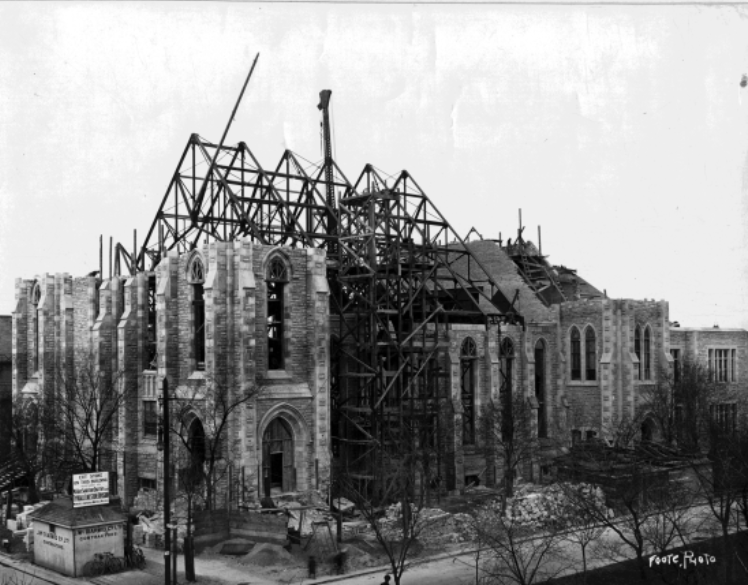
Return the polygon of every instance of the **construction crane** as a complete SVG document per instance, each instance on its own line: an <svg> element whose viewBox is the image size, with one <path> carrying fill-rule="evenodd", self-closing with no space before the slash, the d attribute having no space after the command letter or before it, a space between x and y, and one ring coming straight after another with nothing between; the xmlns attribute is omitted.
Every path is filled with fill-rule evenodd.
<svg viewBox="0 0 748 585"><path fill-rule="evenodd" d="M333 166L329 107L332 91L328 89L320 91L320 102L317 108L322 111L322 132L324 156L325 181L326 185L326 202L328 207L327 230L327 234L334 237L337 233L337 218L334 212L336 208L333 180ZM337 251L336 242L332 242L330 253L335 254Z"/></svg>

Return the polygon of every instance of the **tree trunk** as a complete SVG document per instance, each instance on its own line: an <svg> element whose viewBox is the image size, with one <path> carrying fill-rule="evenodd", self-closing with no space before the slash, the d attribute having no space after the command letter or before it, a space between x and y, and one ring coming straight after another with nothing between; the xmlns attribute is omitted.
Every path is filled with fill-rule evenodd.
<svg viewBox="0 0 748 585"><path fill-rule="evenodd" d="M587 581L587 571L586 548L587 544L583 544L581 547L582 555L583 568L582 577L582 581L583 585L586 585Z"/></svg>
<svg viewBox="0 0 748 585"><path fill-rule="evenodd" d="M730 543L729 532L729 513L725 516L725 520L721 522L722 526L723 551L723 555L726 561L724 564L725 570L724 583L732 583L734 561Z"/></svg>
<svg viewBox="0 0 748 585"><path fill-rule="evenodd" d="M192 534L192 496L188 495L187 526L187 531L184 543L184 551L185 577L187 581L192 582L196 581L194 565L194 546Z"/></svg>
<svg viewBox="0 0 748 585"><path fill-rule="evenodd" d="M647 580L646 568L646 564L643 555L643 551L637 551L637 559L639 567L640 579L644 581Z"/></svg>

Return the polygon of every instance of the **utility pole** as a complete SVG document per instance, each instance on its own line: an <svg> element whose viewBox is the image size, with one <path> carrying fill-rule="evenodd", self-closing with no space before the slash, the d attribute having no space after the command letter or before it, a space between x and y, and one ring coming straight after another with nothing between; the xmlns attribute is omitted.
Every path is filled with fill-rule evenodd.
<svg viewBox="0 0 748 585"><path fill-rule="evenodd" d="M172 565L170 556L171 554L170 506L170 480L169 473L170 465L169 430L170 426L169 411L169 394L168 379L165 376L162 387L162 393L159 401L162 405L162 427L159 445L163 450L164 510L163 522L164 528L164 581L165 585L172 585L171 569Z"/></svg>

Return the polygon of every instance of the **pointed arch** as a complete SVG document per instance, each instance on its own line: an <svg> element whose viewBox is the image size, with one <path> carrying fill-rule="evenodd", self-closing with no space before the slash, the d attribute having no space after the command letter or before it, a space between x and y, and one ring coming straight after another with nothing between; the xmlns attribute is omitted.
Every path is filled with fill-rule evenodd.
<svg viewBox="0 0 748 585"><path fill-rule="evenodd" d="M634 353L638 361L636 365L636 379L639 380L641 379L642 370L641 366L642 362L642 341L641 328L636 324L634 334Z"/></svg>
<svg viewBox="0 0 748 585"><path fill-rule="evenodd" d="M41 290L40 284L38 281L34 281L31 292L31 301L33 308L33 333L34 337L33 341L34 345L33 360L33 372L38 372L40 367L41 344L40 331L40 312Z"/></svg>
<svg viewBox="0 0 748 585"><path fill-rule="evenodd" d="M513 435L513 388L514 366L515 352L513 342L508 338L504 338L500 345L500 386L499 397L502 415L501 430L504 440L509 440Z"/></svg>
<svg viewBox="0 0 748 585"><path fill-rule="evenodd" d="M581 338L579 329L575 326L572 326L570 330L570 341L571 363L571 380L581 380L582 376L581 353Z"/></svg>
<svg viewBox="0 0 748 585"><path fill-rule="evenodd" d="M462 421L463 433L463 445L471 445L475 444L476 436L476 423L475 409L476 387L477 346L475 340L471 337L467 337L463 342L461 346L460 357L460 373L461 397L463 409Z"/></svg>
<svg viewBox="0 0 748 585"><path fill-rule="evenodd" d="M643 378L646 380L652 380L652 370L651 366L652 362L652 334L650 325L646 325L644 329L642 354L643 352Z"/></svg>
<svg viewBox="0 0 748 585"><path fill-rule="evenodd" d="M266 258L265 271L266 298L267 338L267 358L268 370L283 370L287 359L287 349L284 337L286 304L286 288L289 281L289 264L285 256L278 251L270 253Z"/></svg>
<svg viewBox="0 0 748 585"><path fill-rule="evenodd" d="M597 380L597 360L596 333L592 325L587 325L585 329L585 379L588 381L593 381Z"/></svg>
<svg viewBox="0 0 748 585"><path fill-rule="evenodd" d="M535 373L535 396L538 404L537 415L537 430L539 438L546 438L548 433L547 426L547 381L546 368L547 360L546 343L544 339L538 339L535 345L534 351Z"/></svg>
<svg viewBox="0 0 748 585"><path fill-rule="evenodd" d="M187 280L192 286L192 302L193 334L193 352L195 368L193 369L200 371L205 370L206 348L206 333L205 329L206 323L205 312L204 285L207 275L207 267L201 254L197 251L193 251L187 262Z"/></svg>
<svg viewBox="0 0 748 585"><path fill-rule="evenodd" d="M264 476L266 469L269 477L272 469L273 462L269 459L269 455L263 443L265 436L273 441L273 435L265 435L275 419L282 419L284 428L290 432L293 445L292 461L287 458L291 454L284 455L283 467L292 465L294 475L293 479L294 489L301 490L309 489L310 479L308 474L309 462L309 455L307 447L310 440L310 432L304 417L298 409L291 405L284 402L271 407L264 415L256 428L258 449L257 451L260 467L264 471L261 480L261 488L263 492L267 487ZM285 482L289 481L288 470L286 470Z"/></svg>
<svg viewBox="0 0 748 585"><path fill-rule="evenodd" d="M199 251L195 250L189 255L186 266L186 275L187 281L191 284L204 284L207 276L207 265L203 256Z"/></svg>

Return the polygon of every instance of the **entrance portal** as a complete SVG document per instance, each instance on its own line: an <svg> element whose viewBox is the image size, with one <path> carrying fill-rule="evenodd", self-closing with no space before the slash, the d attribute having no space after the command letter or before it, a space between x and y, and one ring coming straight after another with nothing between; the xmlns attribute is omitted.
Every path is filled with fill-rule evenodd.
<svg viewBox="0 0 748 585"><path fill-rule="evenodd" d="M292 432L288 424L282 418L275 418L267 427L263 435L262 445L263 449L263 469L264 491L266 496L270 496L273 492L277 493L293 491L295 487L294 442Z"/></svg>
<svg viewBox="0 0 748 585"><path fill-rule="evenodd" d="M644 420L641 426L641 438L642 442L654 442L659 440L659 435L658 428L655 422L652 418L648 417Z"/></svg>

